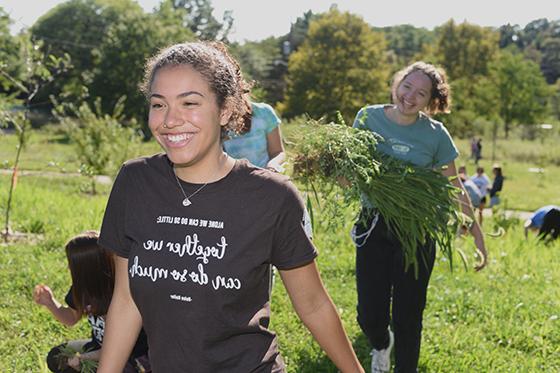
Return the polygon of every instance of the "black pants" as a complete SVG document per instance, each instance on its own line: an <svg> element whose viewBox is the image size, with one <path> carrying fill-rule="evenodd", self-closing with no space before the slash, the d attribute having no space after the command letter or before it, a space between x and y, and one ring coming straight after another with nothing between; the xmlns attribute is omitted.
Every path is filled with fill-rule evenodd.
<svg viewBox="0 0 560 373"><path fill-rule="evenodd" d="M387 347L389 343L388 327L390 322L391 300L392 298L392 322L395 339L395 372L403 373L416 372L420 348L423 311L425 307L428 282L433 268L435 257L435 245L431 242L417 249L418 269L417 279L412 266L405 272L403 255L400 243L388 229L380 215L377 223L370 235L361 247L357 247L356 264L356 272L358 299L357 312L358 323L374 348L379 350ZM371 220L364 224L357 224L356 232L357 236L368 230L371 224Z"/></svg>

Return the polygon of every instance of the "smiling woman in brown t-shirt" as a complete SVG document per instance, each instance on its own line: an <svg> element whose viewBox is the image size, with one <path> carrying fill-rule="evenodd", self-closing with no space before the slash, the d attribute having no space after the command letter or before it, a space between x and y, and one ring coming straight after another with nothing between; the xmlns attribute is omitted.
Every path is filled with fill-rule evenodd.
<svg viewBox="0 0 560 373"><path fill-rule="evenodd" d="M249 86L244 82L238 65L221 43L196 42L174 45L162 51L147 63L144 90L150 102L149 127L165 153L129 161L122 168L114 184L104 217L99 243L117 253L115 291L107 319L108 325L98 373L120 372L131 347L142 324L147 333L153 372L282 372L286 369L279 353L275 334L269 330L271 265L277 266L298 315L337 367L344 372L363 372L362 368L343 329L339 316L320 279L314 259L317 254L309 236L302 200L292 183L285 177L232 158L222 152L223 131L241 128L248 105Z"/></svg>

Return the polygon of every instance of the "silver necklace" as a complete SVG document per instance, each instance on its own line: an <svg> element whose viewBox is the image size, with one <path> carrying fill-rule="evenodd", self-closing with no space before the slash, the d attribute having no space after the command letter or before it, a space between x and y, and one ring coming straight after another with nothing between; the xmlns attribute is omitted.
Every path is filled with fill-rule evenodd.
<svg viewBox="0 0 560 373"><path fill-rule="evenodd" d="M207 186L209 182L205 183L191 194L188 197L184 190L177 176L174 167L173 169L173 173L176 181L184 197L185 197L182 202L182 205L186 207L191 205L192 203L190 199L191 198L199 192L205 187Z"/></svg>

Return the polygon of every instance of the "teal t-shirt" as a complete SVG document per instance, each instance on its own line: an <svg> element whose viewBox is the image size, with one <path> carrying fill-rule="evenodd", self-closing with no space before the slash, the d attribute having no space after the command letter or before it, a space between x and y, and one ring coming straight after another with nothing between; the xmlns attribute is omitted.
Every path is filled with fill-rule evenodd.
<svg viewBox="0 0 560 373"><path fill-rule="evenodd" d="M364 127L382 136L384 140L378 144L377 149L382 153L413 164L417 166L429 168L439 168L456 159L459 153L449 133L443 124L421 113L417 121L409 125L401 125L390 120L385 114L384 109L385 105L373 105L362 108L357 115L353 127L360 128Z"/></svg>
<svg viewBox="0 0 560 373"><path fill-rule="evenodd" d="M254 165L260 167L265 167L269 160L267 135L280 125L280 120L270 105L263 103L252 103L252 118L250 131L242 135L235 136L225 141L223 145L226 152L234 158L241 159L246 158Z"/></svg>

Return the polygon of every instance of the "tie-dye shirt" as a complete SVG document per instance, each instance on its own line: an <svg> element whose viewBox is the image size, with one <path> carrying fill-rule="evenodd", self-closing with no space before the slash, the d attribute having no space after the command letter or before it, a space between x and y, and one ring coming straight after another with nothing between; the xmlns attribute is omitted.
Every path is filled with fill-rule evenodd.
<svg viewBox="0 0 560 373"><path fill-rule="evenodd" d="M281 122L271 106L265 103L252 103L252 119L250 131L242 135L237 135L224 142L224 149L231 157L239 159L248 159L254 165L260 167L266 167L269 160L267 135L275 129Z"/></svg>

